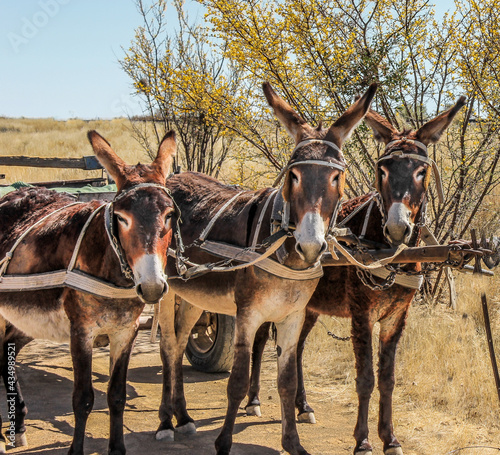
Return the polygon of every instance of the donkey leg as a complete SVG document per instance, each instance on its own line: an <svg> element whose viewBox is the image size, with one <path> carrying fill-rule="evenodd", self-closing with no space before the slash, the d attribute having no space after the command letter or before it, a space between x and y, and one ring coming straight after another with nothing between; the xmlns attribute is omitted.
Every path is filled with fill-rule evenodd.
<svg viewBox="0 0 500 455"><path fill-rule="evenodd" d="M297 391L295 403L298 413L298 421L302 423L308 423L315 424L316 422L313 409L307 401L303 373L303 353L306 339L316 322L319 316L319 314L306 309L306 317L301 331L297 348Z"/></svg>
<svg viewBox="0 0 500 455"><path fill-rule="evenodd" d="M184 389L182 363L183 357L189 338L191 331L203 312L200 308L192 305L186 301L182 300L178 309L175 320L175 330L177 341L175 363L175 373L173 394L174 412L177 422L175 430L180 433L191 434L196 433L196 428L193 419L188 415Z"/></svg>
<svg viewBox="0 0 500 455"><path fill-rule="evenodd" d="M248 396L248 402L245 408L247 415L261 416L261 404L259 399L260 385L260 375L262 362L262 358L266 343L269 337L269 332L271 324L268 322L261 325L256 334L253 346L251 360L252 364L251 369L250 386Z"/></svg>
<svg viewBox="0 0 500 455"><path fill-rule="evenodd" d="M176 316L175 313L175 294L170 293L161 301L159 320L161 328L161 336L160 349L163 367L163 384L162 399L159 412L160 424L156 434L156 440L174 440L174 428L172 421L174 413L177 421L176 430L183 433L196 433L194 421L189 415L187 411L183 385L182 362L184 351L192 328L203 311L183 300L180 305Z"/></svg>
<svg viewBox="0 0 500 455"><path fill-rule="evenodd" d="M361 312L358 316L353 313L352 324L352 338L355 355L355 359L357 375L356 380L356 387L358 398L358 411L357 422L354 433L356 444L354 452L355 455L371 455L373 449L368 438L368 411L370 398L374 388L375 379L373 369L372 336L373 324L369 321L367 313Z"/></svg>
<svg viewBox="0 0 500 455"><path fill-rule="evenodd" d="M109 336L110 340L110 378L107 393L107 398L110 415L110 432L108 452L109 455L124 455L126 452L124 441L123 428L123 417L126 400L126 379L129 362L132 349L137 333L138 326L134 325L130 330L121 331Z"/></svg>
<svg viewBox="0 0 500 455"><path fill-rule="evenodd" d="M293 455L306 455L309 453L301 446L296 426L294 401L297 393L297 342L304 322L305 314L305 310L290 313L282 322L276 324L277 328L278 379L278 389L281 401L282 417L282 445L285 451Z"/></svg>
<svg viewBox="0 0 500 455"><path fill-rule="evenodd" d="M162 362L162 394L159 412L160 423L155 436L157 440L174 441L174 428L172 422L173 415L172 390L173 377L175 368L174 361L176 346L176 342L174 325L175 311L175 294L171 291L160 301L159 316L159 324L161 328L160 350L160 354Z"/></svg>
<svg viewBox="0 0 500 455"><path fill-rule="evenodd" d="M234 343L234 358L233 367L228 382L227 391L228 403L226 415L224 423L220 433L215 442L215 446L217 455L229 455L232 444L232 435L235 421L239 406L248 392L249 384L249 377L251 350L257 329L263 322L257 319L255 314L243 314L241 312L236 315L236 323Z"/></svg>
<svg viewBox="0 0 500 455"><path fill-rule="evenodd" d="M92 383L92 357L93 337L84 327L74 327L72 324L71 331L71 341L70 346L74 372L73 403L73 410L75 418L75 428L73 440L69 451L69 455L84 455L83 449L86 424L89 415L93 407L94 399L94 393Z"/></svg>
<svg viewBox="0 0 500 455"><path fill-rule="evenodd" d="M396 320L392 317L381 321L379 356L378 386L380 392L378 432L380 437L383 442L385 455L403 455L402 447L393 432L392 415L392 397L395 381L394 373L396 349L405 324L407 309Z"/></svg>

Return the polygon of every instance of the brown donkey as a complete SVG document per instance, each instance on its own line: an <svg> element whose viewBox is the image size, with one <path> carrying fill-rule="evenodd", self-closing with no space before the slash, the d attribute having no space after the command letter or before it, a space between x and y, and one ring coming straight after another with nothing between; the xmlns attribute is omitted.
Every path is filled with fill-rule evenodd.
<svg viewBox="0 0 500 455"><path fill-rule="evenodd" d="M357 422L354 435L356 440L355 455L371 455L372 447L368 439L368 407L375 380L373 371L372 348L372 330L376 322L380 323L378 386L380 393L379 423L378 430L384 445L384 455L399 455L403 453L400 444L393 433L392 416L392 396L394 385L394 364L396 348L404 327L408 310L416 290L395 284L384 291L363 284L369 282L356 267L326 267L317 287L307 306L306 319L299 338L297 359L298 383L296 402L300 421L314 423L314 410L307 404L302 371L302 355L306 338L321 314L352 318L351 336L355 353L357 376L356 380L359 402ZM356 235L380 244L417 246L420 238L420 225L425 219L426 191L430 180L431 164L427 159L427 145L437 141L466 101L462 96L455 106L427 123L416 131L399 132L385 119L371 110L366 116L364 121L372 128L376 139L386 144L385 152L377 162L376 183L378 193L372 193L347 201L339 212L339 221L346 219L346 225ZM269 334L269 324L261 327L257 333L252 357L253 366L247 413L260 415L259 380L262 353ZM406 266L402 269L411 272L420 270L420 264Z"/></svg>
<svg viewBox="0 0 500 455"><path fill-rule="evenodd" d="M107 141L92 130L88 136L95 153L101 163L117 183L117 194L111 205L98 201L79 203L69 196L44 189L25 189L11 193L0 199L0 258L4 258L0 272L0 314L9 324L3 326L3 346L7 341L18 350L31 339L40 338L63 342L69 340L74 371L73 407L75 418L75 431L69 454L82 455L87 418L93 406L94 394L92 386L92 350L94 339L104 333L110 338L110 377L107 396L110 413L109 454L125 454L123 435L123 415L126 397L126 375L131 350L137 333L139 317L146 303L157 303L168 289L164 273L168 250L176 224L176 206L164 185L175 150L175 137L172 131L167 134L160 145L157 158L151 165L128 166L113 151ZM9 382L8 390L18 394L15 426L17 443L24 443L24 417L26 410L17 382ZM38 288L13 292L6 283L15 278L26 280L33 274L44 274ZM46 283L60 271L77 281L55 287ZM7 370L5 356L2 363L2 374ZM79 280L86 278L91 280L82 286ZM9 446L16 442L9 437ZM4 354L14 354L4 349Z"/></svg>
<svg viewBox="0 0 500 455"><path fill-rule="evenodd" d="M282 445L287 452L297 455L308 454L300 444L294 416L294 399L296 392L296 356L297 342L304 319L305 307L317 284L321 271L312 278L310 269L319 270L318 260L327 247L325 239L334 212L343 191L344 160L340 147L367 112L376 90L375 84L328 129L310 127L287 103L276 95L269 84L263 84L264 93L278 118L295 141L296 146L284 174L284 183L279 194L272 189L241 192L202 174L187 173L174 176L166 182L178 202L183 216L189 223L182 226L182 235L186 243L195 244L185 254L196 263L206 263L214 260L214 256L203 250L205 243L198 248L200 238L242 247L251 247L253 237L260 243L271 234L271 216L275 199L281 198L289 204L289 220L296 228L283 244L285 251L282 257L288 273L287 278L274 275L257 266L222 273L214 272L186 281L174 279L175 263L168 261L169 283L173 291L162 303L160 309L160 324L162 328L161 351L163 363L164 384L157 439L174 439L172 416L176 417L178 431L195 431L193 420L187 413L182 382L182 358L190 330L204 309L214 312L236 315L234 365L228 383L228 406L224 425L215 444L218 455L229 454L232 443L232 434L238 407L248 391L251 350L256 330L266 321L276 322L278 334L278 388L282 406ZM174 330L174 292L190 304L181 304Z"/></svg>

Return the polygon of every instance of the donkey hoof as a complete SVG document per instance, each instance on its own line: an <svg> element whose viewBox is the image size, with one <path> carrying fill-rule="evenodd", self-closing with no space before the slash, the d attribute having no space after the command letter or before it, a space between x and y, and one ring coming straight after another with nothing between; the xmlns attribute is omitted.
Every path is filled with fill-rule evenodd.
<svg viewBox="0 0 500 455"><path fill-rule="evenodd" d="M5 454L7 453L6 444L4 441L0 441L0 454Z"/></svg>
<svg viewBox="0 0 500 455"><path fill-rule="evenodd" d="M161 430L157 431L155 436L156 440L161 441L174 441L174 431L171 429L164 429L166 430Z"/></svg>
<svg viewBox="0 0 500 455"><path fill-rule="evenodd" d="M247 416L255 416L260 417L262 416L261 412L261 408L260 405L252 405L246 407L246 412Z"/></svg>
<svg viewBox="0 0 500 455"><path fill-rule="evenodd" d="M23 447L28 446L28 442L27 440L26 433L24 432L22 433L16 433L15 436L15 447Z"/></svg>
<svg viewBox="0 0 500 455"><path fill-rule="evenodd" d="M315 417L314 412L305 412L298 415L298 422L301 423L305 423L316 424L316 420Z"/></svg>
<svg viewBox="0 0 500 455"><path fill-rule="evenodd" d="M373 455L373 453L371 449L367 450L356 451L355 454L356 455Z"/></svg>
<svg viewBox="0 0 500 455"><path fill-rule="evenodd" d="M403 455L403 452L401 447L391 447L384 451L384 455Z"/></svg>
<svg viewBox="0 0 500 455"><path fill-rule="evenodd" d="M175 430L177 432L184 434L195 434L197 431L194 423L193 422L189 422L181 426L176 427Z"/></svg>

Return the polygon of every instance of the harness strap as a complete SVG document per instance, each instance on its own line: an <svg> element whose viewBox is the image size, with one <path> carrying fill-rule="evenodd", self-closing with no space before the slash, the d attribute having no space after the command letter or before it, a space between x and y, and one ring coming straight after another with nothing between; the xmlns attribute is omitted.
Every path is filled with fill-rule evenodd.
<svg viewBox="0 0 500 455"><path fill-rule="evenodd" d="M76 262L76 261L83 238L90 224L97 214L105 205L101 205L90 215L80 233L74 248L72 256L67 269L68 271L72 271Z"/></svg>
<svg viewBox="0 0 500 455"><path fill-rule="evenodd" d="M301 164L314 164L318 165L329 166L340 170L344 172L345 170L345 166L335 163L325 161L321 160L307 160L303 161L299 161L294 163L288 164L281 170L272 186L276 187L286 172L292 167ZM291 156L299 149L311 143L322 143L327 145L335 150L340 153L342 153L340 148L336 144L332 142L320 139L308 139L301 142L297 144L292 152Z"/></svg>
<svg viewBox="0 0 500 455"><path fill-rule="evenodd" d="M363 269L369 269L367 270L383 267L388 264L405 249L409 246L403 244L399 245L395 253L390 257L379 260L367 265L364 264L355 259L337 240L335 237L330 237L329 242L332 250L334 245L340 252L348 261L351 264Z"/></svg>
<svg viewBox="0 0 500 455"><path fill-rule="evenodd" d="M267 239L272 242L264 253L253 253L254 255L249 262L245 262L246 252L251 251L251 248L243 248L230 245L223 242L211 241L206 241L201 244L200 248L211 253L227 258L231 261L236 260L244 263L232 266L220 266L215 263L201 264L189 263L187 264L193 266L185 272L182 278L186 280L209 272L227 272L242 269L256 264L265 259L275 252L285 241L288 235L286 231L281 230ZM174 256L173 250L169 249L169 255ZM233 254L226 254L230 250Z"/></svg>
<svg viewBox="0 0 500 455"><path fill-rule="evenodd" d="M0 271L0 280L1 280L7 269L9 263L13 256L13 254L16 248L33 229L41 224L47 219L53 215L64 210L65 209L78 204L81 204L81 202L74 202L58 209L48 214L39 220L20 235L20 236L9 251L7 252L5 256L0 262L1 266Z"/></svg>
<svg viewBox="0 0 500 455"><path fill-rule="evenodd" d="M412 144L416 146L426 152L427 152L427 146L421 142L416 140L408 139L405 137L390 142L385 146L386 150L397 143L404 142Z"/></svg>
<svg viewBox="0 0 500 455"><path fill-rule="evenodd" d="M218 219L231 203L239 197L243 192L244 191L240 191L227 201L226 202L219 210L211 220L199 236L198 241L203 242L204 242L206 238L210 232L213 227L215 223Z"/></svg>
<svg viewBox="0 0 500 455"><path fill-rule="evenodd" d="M169 279L178 278L186 279L185 280L211 272L227 272L242 269L253 265L273 275L283 278L297 280L308 280L321 277L323 273L321 264L319 262L312 267L300 270L292 269L277 262L269 258L282 244L286 240L288 233L282 230L268 238L276 238L265 253L261 254L253 251L249 248L244 248L235 246L221 242L209 241L204 242L201 246L202 249L212 254L233 260L241 261L245 263L234 266L218 266L215 264L206 264L200 265L190 262L186 262L193 267L188 270L185 276L170 276ZM170 256L175 256L175 251L169 248L168 252Z"/></svg>
<svg viewBox="0 0 500 455"><path fill-rule="evenodd" d="M133 273L131 269L121 251L118 240L114 234L113 230L112 221L113 217L111 212L113 205L113 201L105 205L105 230L107 234L108 238L113 250L118 258L122 274L127 278L133 280Z"/></svg>
<svg viewBox="0 0 500 455"><path fill-rule="evenodd" d="M85 234L91 222L102 208L107 207L107 205L102 205L93 211L80 232L67 269L63 270L24 275L14 275L2 276L6 270L9 262L13 255L15 249L19 244L35 227L39 225L50 216L69 207L80 203L79 201L65 206L49 214L34 224L21 235L4 259L2 261L2 269L0 273L0 292L27 291L31 291L51 289L63 287L67 287L92 294L96 296L111 298L136 298L137 294L134 287L127 288L121 287L97 278L81 271L75 271L73 270Z"/></svg>
<svg viewBox="0 0 500 455"><path fill-rule="evenodd" d="M370 204L368 207L365 217L361 234L360 234L359 238L362 239L365 237L369 220L369 218L371 214L372 209L375 203L373 199L372 198Z"/></svg>
<svg viewBox="0 0 500 455"><path fill-rule="evenodd" d="M252 242L251 247L253 251L256 249L258 238L265 214L270 203L274 196L278 190L277 189L273 189L267 198L263 208L260 214L255 231Z"/></svg>

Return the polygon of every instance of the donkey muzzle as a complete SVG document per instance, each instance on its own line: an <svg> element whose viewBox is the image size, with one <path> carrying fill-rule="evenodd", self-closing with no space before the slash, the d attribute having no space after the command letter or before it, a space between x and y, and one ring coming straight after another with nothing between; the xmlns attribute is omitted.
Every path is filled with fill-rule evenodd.
<svg viewBox="0 0 500 455"><path fill-rule="evenodd" d="M392 245L395 246L408 242L412 233L414 224L411 221L411 212L407 206L403 203L393 203L390 208L387 217L387 221L384 226L383 231L385 236Z"/></svg>
<svg viewBox="0 0 500 455"><path fill-rule="evenodd" d="M140 299L146 303L151 304L158 303L168 290L168 286L161 262L157 255L148 254L143 256L138 260L133 268L134 272L134 280L136 285L135 289Z"/></svg>
<svg viewBox="0 0 500 455"><path fill-rule="evenodd" d="M324 221L318 213L314 212L307 212L298 225L294 233L296 244L295 248L301 259L309 264L313 264L317 262L321 256L326 250L328 245L325 239L325 232Z"/></svg>

